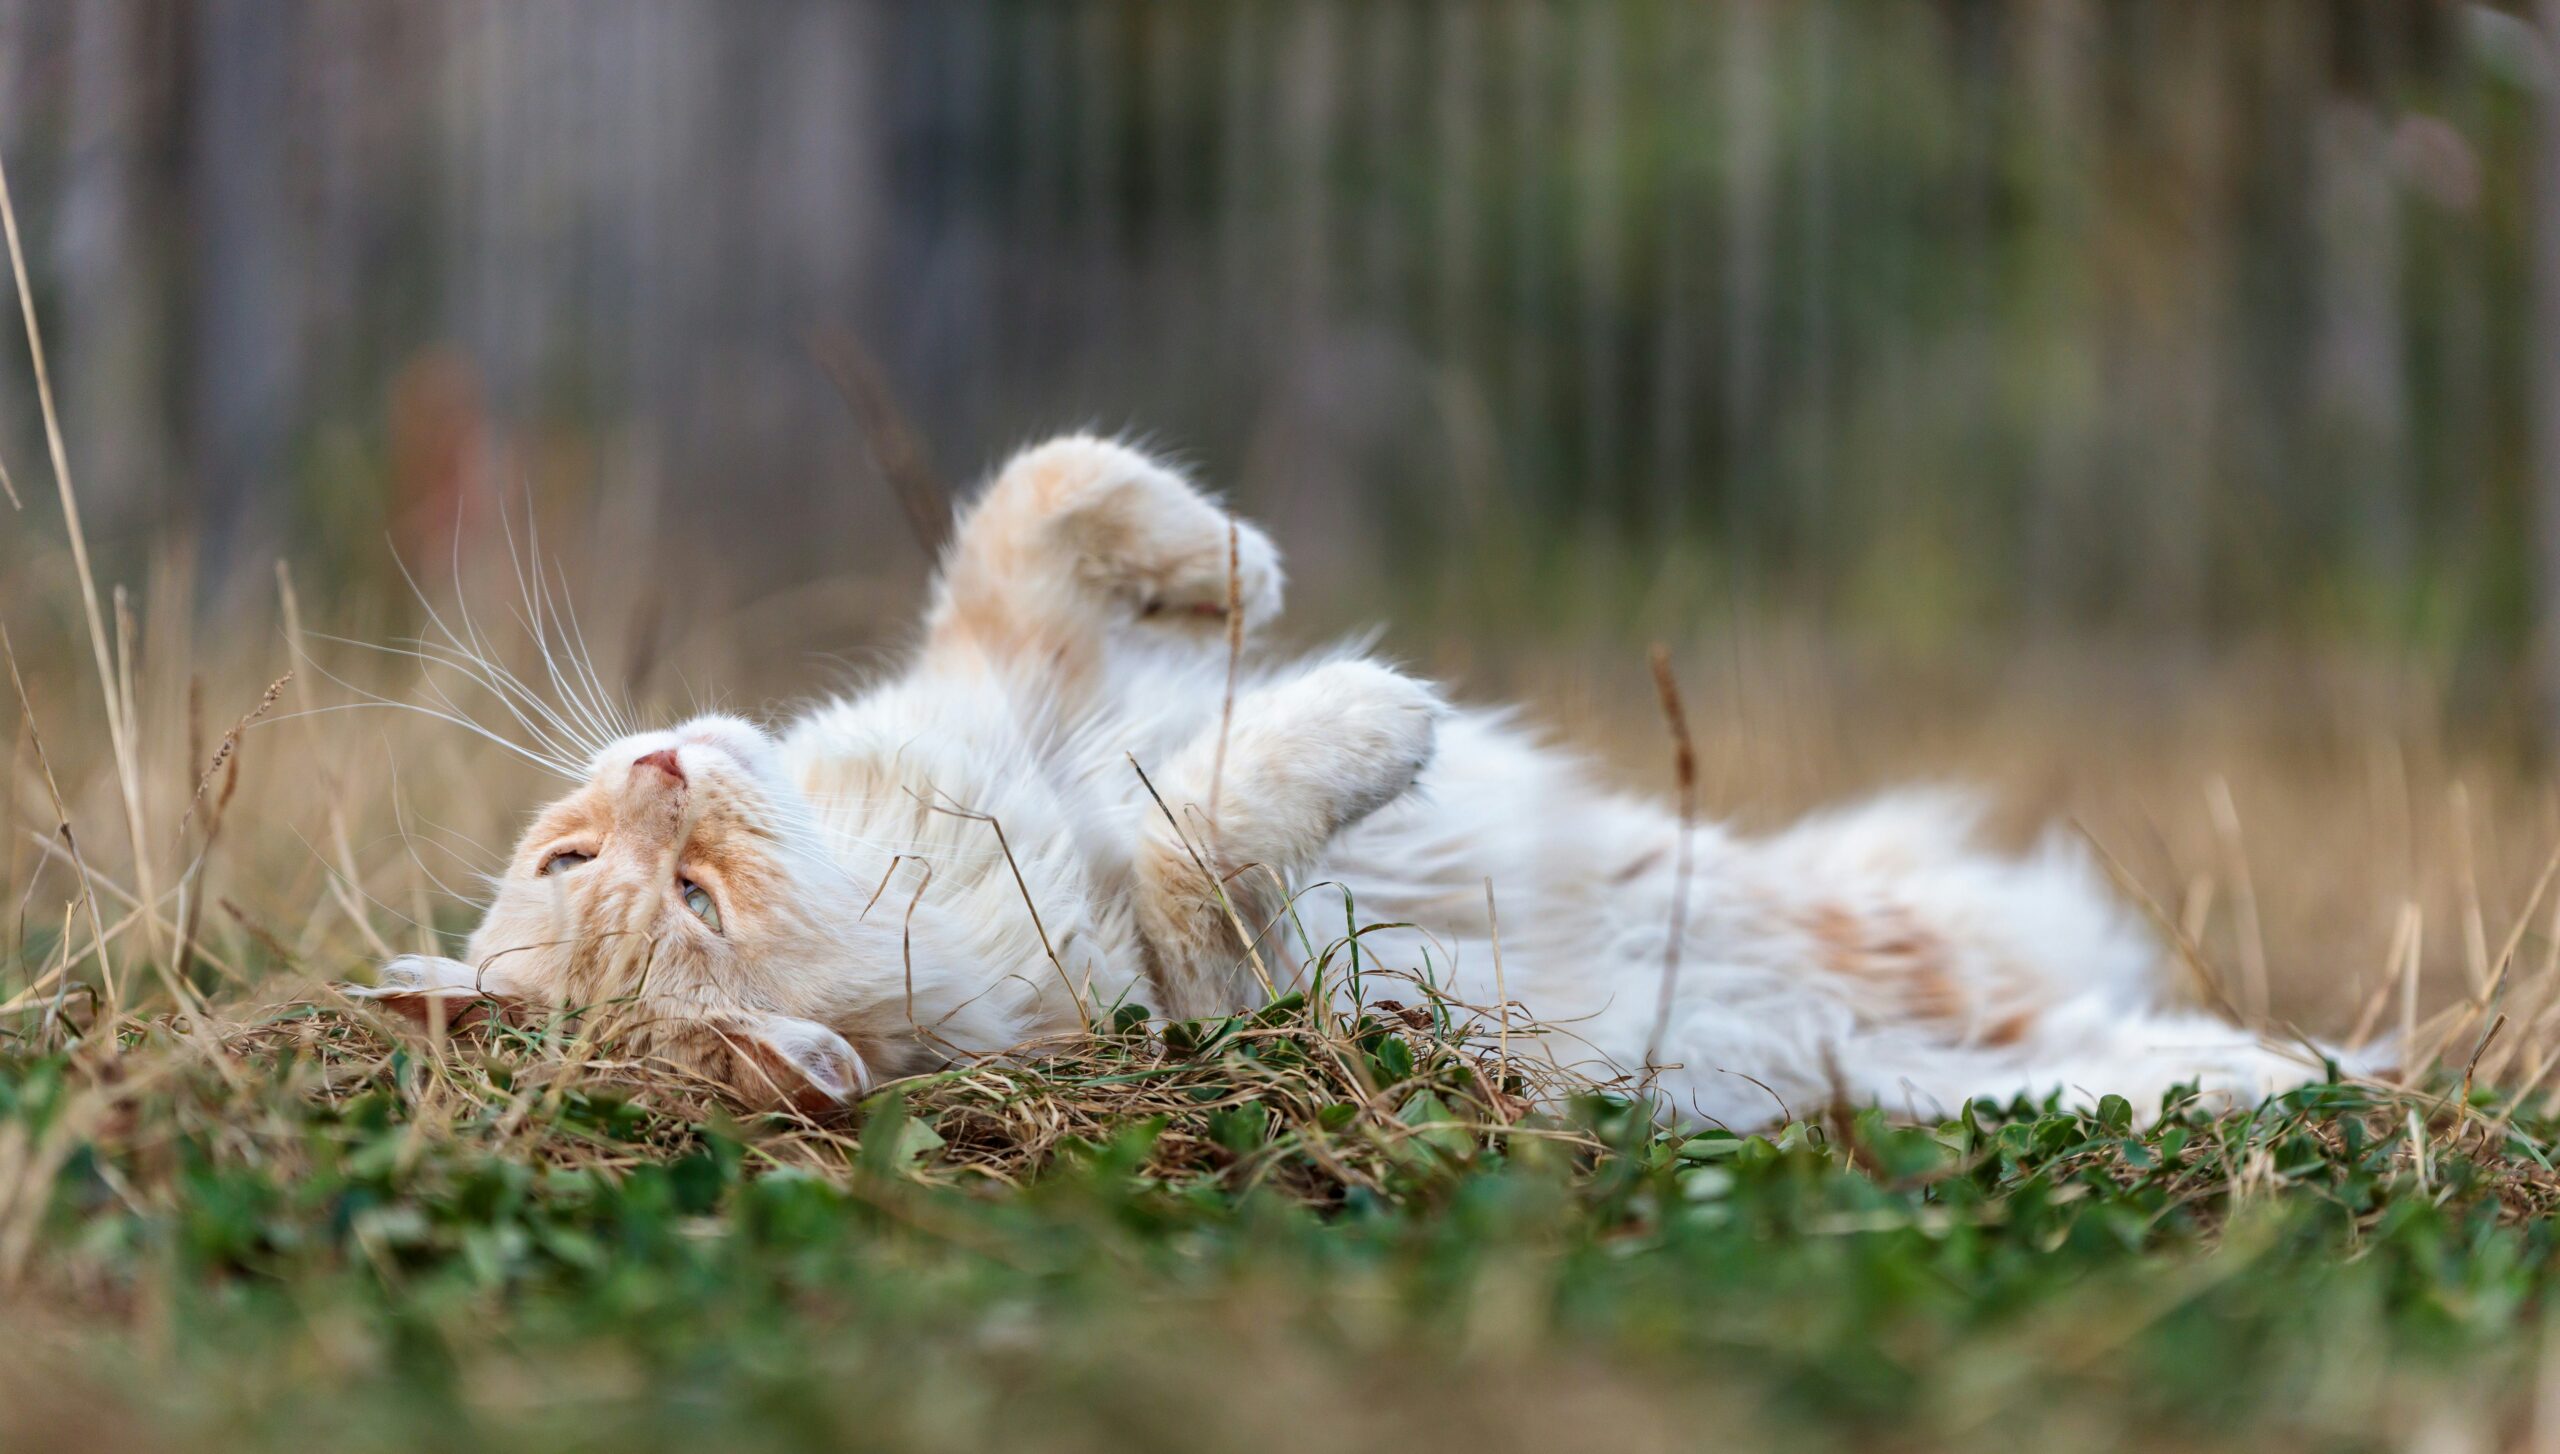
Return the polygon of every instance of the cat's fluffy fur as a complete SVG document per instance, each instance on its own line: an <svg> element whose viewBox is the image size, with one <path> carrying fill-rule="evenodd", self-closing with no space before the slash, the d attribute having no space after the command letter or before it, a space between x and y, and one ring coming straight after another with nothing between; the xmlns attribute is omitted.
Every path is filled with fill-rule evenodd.
<svg viewBox="0 0 2560 1454"><path fill-rule="evenodd" d="M1251 633L1279 611L1282 577L1273 546L1154 459L1102 439L1074 436L1017 455L959 521L913 660L893 678L802 713L778 734L723 716L623 739L595 754L589 782L542 812L521 841L463 961L406 957L387 967L376 998L409 1011L460 1010L488 997L613 1008L644 1041L765 1101L824 1106L884 1077L1061 1035L1114 1003L1185 1017L1242 1008L1301 974L1299 920L1340 925L1349 892L1364 934L1365 962L1426 973L1458 1002L1499 1000L1487 884L1500 905L1502 990L1539 1024L1540 1052L1599 1075L1642 1075L1659 1031L1655 1092L1667 1113L1750 1127L1847 1096L1921 1114L1949 1110L1976 1094L2118 1092L2149 1108L2177 1082L2246 1100L2320 1075L2313 1056L2274 1050L2217 1017L2163 1007L2157 946L2063 839L2013 859L1971 846L1972 811L1956 796L1909 792L1817 817L1768 839L1696 828L1682 892L1677 821L1659 805L1598 789L1579 765L1498 713L1450 708L1433 688L1358 654L1246 665L1227 714L1229 600ZM1668 1017L1658 1011L1675 905L1686 906Z"/></svg>

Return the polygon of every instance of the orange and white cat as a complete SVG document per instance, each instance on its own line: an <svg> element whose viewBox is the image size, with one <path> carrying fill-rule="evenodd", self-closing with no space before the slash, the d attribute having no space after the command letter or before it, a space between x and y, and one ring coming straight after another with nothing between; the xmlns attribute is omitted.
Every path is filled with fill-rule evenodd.
<svg viewBox="0 0 2560 1454"><path fill-rule="evenodd" d="M1696 828L1683 887L1677 821L1659 805L1598 789L1578 763L1494 713L1452 708L1432 687L1357 653L1246 663L1229 705L1229 601L1249 637L1278 613L1283 579L1274 548L1161 463L1113 441L1071 436L1018 454L961 517L911 661L875 686L804 711L776 731L723 715L620 738L592 752L582 785L539 813L517 847L462 961L404 955L364 995L412 1013L463 1011L481 998L615 1009L630 1037L766 1103L822 1108L882 1079L1070 1033L1122 1003L1184 1018L1248 1007L1304 973L1292 891L1353 897L1365 933L1366 962L1425 973L1453 1000L1490 1007L1508 991L1555 1062L1606 1077L1646 1071L1664 1113L1748 1128L1849 1097L1928 1115L1981 1095L2121 1093L2148 1110L2180 1082L2243 1100L2318 1077L2321 1068L2211 1016L2164 1007L2157 946L2060 838L2021 859L1975 849L1967 804L1939 793L1889 796L1757 840ZM1498 974L1487 884L1502 914ZM1304 921L1343 922L1332 897Z"/></svg>

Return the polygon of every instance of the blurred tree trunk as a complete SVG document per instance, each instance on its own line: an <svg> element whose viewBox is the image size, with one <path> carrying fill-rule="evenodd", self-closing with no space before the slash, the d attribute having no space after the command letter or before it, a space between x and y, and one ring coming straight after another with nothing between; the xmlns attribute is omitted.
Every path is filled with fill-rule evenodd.
<svg viewBox="0 0 2560 1454"><path fill-rule="evenodd" d="M215 577L258 553L277 526L298 396L300 270L292 245L286 147L292 133L295 35L289 11L250 0L211 0L196 15L189 147L195 248L190 281L195 312L191 370L194 452L208 574Z"/></svg>
<svg viewBox="0 0 2560 1454"><path fill-rule="evenodd" d="M2342 493L2356 586L2380 591L2392 612L2404 609L2415 560L2414 526L2405 496L2407 431L2401 299L2400 184L2393 171L2387 120L2372 106L2359 101L2335 104L2315 124L2314 212L2317 226L2318 314L2313 362L2314 406L2330 463L2327 486Z"/></svg>
<svg viewBox="0 0 2560 1454"><path fill-rule="evenodd" d="M1581 444L1576 470L1580 490L1605 500L1623 517L1628 499L1619 443L1618 413L1624 388L1619 365L1616 309L1627 288L1625 202L1627 139L1623 118L1624 96L1631 78L1622 55L1618 7L1596 7L1583 14L1576 28L1572 86L1573 169L1577 184L1573 269L1582 287L1577 302Z"/></svg>
<svg viewBox="0 0 2560 1454"><path fill-rule="evenodd" d="M2098 17L2080 0L2034 9L2019 40L2018 70L2029 134L2020 145L2030 161L2037 208L2019 284L2031 304L2018 331L2037 367L2030 485L2023 538L2023 604L2033 628L2052 629L2075 619L2090 604L2086 565L2096 487L2091 444L2103 427L2091 305L2092 236L2098 205L2102 134L2094 63L2102 43Z"/></svg>
<svg viewBox="0 0 2560 1454"><path fill-rule="evenodd" d="M1764 554L1781 533L1776 524L1785 515L1785 502L1772 498L1767 445L1771 435L1765 374L1771 341L1770 283L1773 272L1780 97L1774 89L1776 15L1767 0L1747 0L1724 10L1724 61L1720 81L1727 108L1724 120L1723 313L1725 333L1721 362L1725 483L1736 550L1732 560L1743 581L1763 584Z"/></svg>
<svg viewBox="0 0 2560 1454"><path fill-rule="evenodd" d="M143 220L145 87L153 77L145 18L136 0L90 0L73 13L67 155L55 229L55 268L62 282L68 428L80 442L79 480L96 518L113 523L131 519L163 471L153 453L158 431L133 427L133 421L159 418L155 282L137 244L147 233Z"/></svg>
<svg viewBox="0 0 2560 1454"><path fill-rule="evenodd" d="M2560 746L2560 89L2547 66L2539 93L2533 168L2533 222L2530 240L2533 325L2531 332L2531 422L2536 506L2538 650L2545 734L2550 743ZM2535 16L2545 42L2545 56L2560 54L2560 0L2537 0Z"/></svg>

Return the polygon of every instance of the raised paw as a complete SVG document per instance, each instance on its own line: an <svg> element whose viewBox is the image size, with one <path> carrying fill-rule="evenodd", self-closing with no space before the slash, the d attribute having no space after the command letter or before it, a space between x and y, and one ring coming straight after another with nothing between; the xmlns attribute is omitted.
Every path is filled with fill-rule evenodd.
<svg viewBox="0 0 2560 1454"><path fill-rule="evenodd" d="M1431 687L1374 662L1353 659L1330 662L1247 694L1237 702L1222 754L1213 733L1185 750L1179 775L1187 794L1214 808L1219 834L1230 857L1249 857L1277 865L1301 863L1319 852L1330 838L1407 792L1431 759L1443 705Z"/></svg>
<svg viewBox="0 0 2560 1454"><path fill-rule="evenodd" d="M1265 772L1290 780L1321 802L1331 832L1339 832L1407 792L1430 761L1444 704L1430 686L1370 660L1352 659L1327 663L1256 695L1244 705L1268 714L1261 728L1268 735Z"/></svg>
<svg viewBox="0 0 2560 1454"><path fill-rule="evenodd" d="M1429 686L1366 660L1339 660L1257 688L1236 700L1231 720L1210 726L1172 765L1170 810L1147 822L1136 862L1138 916L1163 1009L1175 1015L1204 1014L1239 1003L1249 983L1241 967L1251 960L1240 925L1268 923L1285 906L1287 887L1316 862L1334 837L1409 791L1431 760L1443 705Z"/></svg>
<svg viewBox="0 0 2560 1454"><path fill-rule="evenodd" d="M1092 639L1125 630L1188 633L1208 642L1224 635L1231 599L1241 610L1245 629L1256 629L1278 615L1283 579L1276 549L1260 528L1235 519L1171 469L1126 445L1088 436L1069 436L1028 449L1012 458L958 527L931 623L935 640L995 653L1051 650L1063 639Z"/></svg>
<svg viewBox="0 0 2560 1454"><path fill-rule="evenodd" d="M1241 605L1250 628L1278 614L1282 585L1276 550L1261 529L1233 517L1170 468L1126 445L1089 436L1069 436L1018 454L1000 476L997 495L1019 481L1022 506L1046 518L1083 582L1120 600L1142 618L1223 621L1231 596Z"/></svg>

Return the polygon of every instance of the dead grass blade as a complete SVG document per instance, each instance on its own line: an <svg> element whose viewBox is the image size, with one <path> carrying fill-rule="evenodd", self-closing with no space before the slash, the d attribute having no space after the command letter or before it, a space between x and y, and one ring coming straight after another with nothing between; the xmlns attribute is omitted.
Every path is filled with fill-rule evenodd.
<svg viewBox="0 0 2560 1454"><path fill-rule="evenodd" d="M1678 821L1671 913L1654 1026L1647 1042L1645 1065L1648 1075L1661 1068L1660 1053L1674 1006L1682 951L1687 927L1687 902L1697 798L1698 774L1696 752L1683 703L1665 646L1657 643L1651 648L1650 663L1665 720L1673 742Z"/></svg>
<svg viewBox="0 0 2560 1454"><path fill-rule="evenodd" d="M864 448L873 465L894 494L919 544L929 559L939 559L953 526L949 494L932 468L921 437L897 403L884 371L851 332L832 326L815 331L807 342L811 353L859 421Z"/></svg>
<svg viewBox="0 0 2560 1454"><path fill-rule="evenodd" d="M44 429L79 585L96 669L104 701L111 746L124 808L137 882L146 903L155 901L147 842L142 827L142 800L131 724L125 716L126 697L118 689L119 674L111 650L69 464L6 171L5 158L0 158L0 234L4 234L28 343ZM155 958L162 952L156 916L145 916L144 930Z"/></svg>

